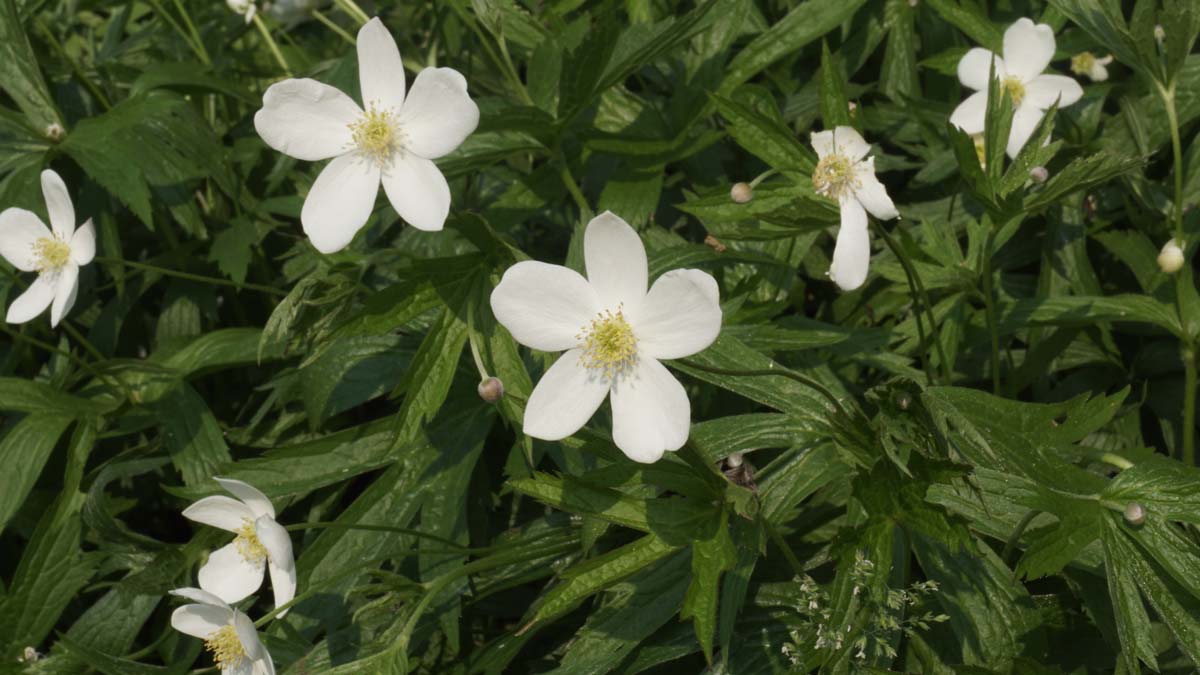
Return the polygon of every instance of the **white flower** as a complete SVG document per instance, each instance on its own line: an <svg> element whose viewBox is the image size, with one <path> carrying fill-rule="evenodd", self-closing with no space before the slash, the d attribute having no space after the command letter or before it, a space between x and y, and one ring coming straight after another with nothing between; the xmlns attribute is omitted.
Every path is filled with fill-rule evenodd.
<svg viewBox="0 0 1200 675"><path fill-rule="evenodd" d="M1071 57L1071 69L1074 74L1087 76L1094 82L1106 81L1109 76L1106 66L1115 59L1111 54L1099 59L1088 50Z"/></svg>
<svg viewBox="0 0 1200 675"><path fill-rule="evenodd" d="M77 298L79 267L91 263L95 254L95 230L90 218L76 231L74 207L63 180L52 169L41 173L42 188L51 224L49 229L36 214L24 209L10 208L0 213L0 255L21 272L38 271L38 278L9 307L5 321L14 324L24 323L41 314L47 307L51 307L51 324L54 328L70 310Z"/></svg>
<svg viewBox="0 0 1200 675"><path fill-rule="evenodd" d="M658 460L665 451L676 451L687 441L690 425L690 402L683 387L659 360L687 357L708 347L719 335L722 317L716 281L707 273L692 269L673 270L659 277L648 291L647 257L641 239L625 221L608 211L590 221L583 236L587 278L566 267L525 260L509 268L491 295L491 306L498 321L522 344L540 351L566 351L541 378L527 402L523 425L526 434L545 440L559 440L579 431L611 392L614 443L632 460L648 463Z"/></svg>
<svg viewBox="0 0 1200 675"><path fill-rule="evenodd" d="M996 76L1013 101L1014 113L1006 150L1010 157L1015 157L1031 136L1046 110L1057 101L1060 107L1066 107L1078 101L1083 94L1082 87L1072 78L1055 74L1042 74L1054 56L1056 45L1052 27L1045 24L1034 24L1029 18L1021 18L1006 30L1003 40L1003 58L983 48L973 48L959 61L957 72L962 84L977 91L958 106L951 116L950 122L968 134L981 134L984 130L987 104L988 76L994 61Z"/></svg>
<svg viewBox="0 0 1200 675"><path fill-rule="evenodd" d="M211 654L222 675L275 675L275 667L267 649L261 642L254 624L247 615L233 608L214 594L196 588L182 588L170 591L172 595L191 600L196 604L186 604L176 609L171 616L171 624L173 628L185 634L205 640L205 646Z"/></svg>
<svg viewBox="0 0 1200 675"><path fill-rule="evenodd" d="M1164 273L1173 274L1179 271L1183 266L1185 261L1184 254L1182 247L1175 239L1170 239L1163 246L1157 258L1157 262L1160 268Z"/></svg>
<svg viewBox="0 0 1200 675"><path fill-rule="evenodd" d="M237 14L243 15L246 23L249 24L253 19L257 12L257 4L252 0L226 0L228 7Z"/></svg>
<svg viewBox="0 0 1200 675"><path fill-rule="evenodd" d="M867 157L870 147L853 127L839 126L833 130L812 133L811 141L819 160L812 177L814 189L819 194L838 201L840 209L841 221L829 276L843 290L853 290L861 286L866 279L870 258L867 212L882 220L897 218L899 214L884 187L875 176L874 157Z"/></svg>
<svg viewBox="0 0 1200 675"><path fill-rule="evenodd" d="M264 567L269 569L276 608L295 597L296 573L291 541L286 530L275 521L275 510L269 499L257 489L242 481L214 477L215 482L238 499L222 496L210 496L201 499L184 510L182 515L188 519L234 533L238 536L229 544L211 554L198 575L201 588L230 603L240 601L259 589L264 577Z"/></svg>
<svg viewBox="0 0 1200 675"><path fill-rule="evenodd" d="M294 24L309 18L313 10L317 9L321 4L323 0L276 0L266 7L266 11L276 20L284 24Z"/></svg>
<svg viewBox="0 0 1200 675"><path fill-rule="evenodd" d="M319 174L305 200L301 214L303 229L319 252L332 253L345 247L369 218L381 183L392 206L403 219L420 230L441 231L451 202L449 186L433 160L452 152L478 126L479 110L468 94L465 77L451 68L426 68L419 73L406 97L404 72L397 44L377 17L361 27L356 41L364 109L336 88L310 79L290 79L273 85L265 92L263 108L255 114L255 127L268 146L297 159L312 161L334 158Z"/></svg>

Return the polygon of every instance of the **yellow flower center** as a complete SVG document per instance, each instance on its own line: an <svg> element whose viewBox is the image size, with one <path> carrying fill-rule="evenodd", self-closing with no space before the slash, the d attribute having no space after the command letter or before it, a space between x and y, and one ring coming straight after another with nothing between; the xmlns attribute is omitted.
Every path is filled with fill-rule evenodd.
<svg viewBox="0 0 1200 675"><path fill-rule="evenodd" d="M68 261L70 257L70 248L68 243L56 237L41 237L34 243L34 253L36 258L37 270L41 272L62 268Z"/></svg>
<svg viewBox="0 0 1200 675"><path fill-rule="evenodd" d="M1008 94L1012 101L1014 108L1020 106L1025 96L1026 92L1024 83L1017 76L1008 76L1001 82L1001 91Z"/></svg>
<svg viewBox="0 0 1200 675"><path fill-rule="evenodd" d="M982 134L979 134L972 136L977 157L981 168L986 168L986 151L984 138Z"/></svg>
<svg viewBox="0 0 1200 675"><path fill-rule="evenodd" d="M1094 67L1096 60L1095 56L1090 51L1085 51L1072 57L1071 62L1071 69L1073 73L1080 75L1089 75Z"/></svg>
<svg viewBox="0 0 1200 675"><path fill-rule="evenodd" d="M266 559L268 554L265 547L257 536L254 522L248 519L243 519L243 525L235 531L238 536L234 541L235 546L246 562L257 563Z"/></svg>
<svg viewBox="0 0 1200 675"><path fill-rule="evenodd" d="M230 624L223 627L211 634L205 641L205 647L212 653L214 661L222 670L238 668L246 657L246 653L234 626Z"/></svg>
<svg viewBox="0 0 1200 675"><path fill-rule="evenodd" d="M361 152L380 163L386 162L400 147L401 134L398 129L396 115L390 110L381 110L373 105L360 119L350 125L353 140Z"/></svg>
<svg viewBox="0 0 1200 675"><path fill-rule="evenodd" d="M812 175L812 183L816 193L836 200L848 191L859 185L859 181L855 175L853 163L849 158L837 153L831 153L819 161Z"/></svg>
<svg viewBox="0 0 1200 675"><path fill-rule="evenodd" d="M580 360L587 368L600 371L605 377L612 378L630 369L636 361L636 351L637 341L632 329L619 308L615 314L607 310L599 314L577 338L581 341L584 352Z"/></svg>

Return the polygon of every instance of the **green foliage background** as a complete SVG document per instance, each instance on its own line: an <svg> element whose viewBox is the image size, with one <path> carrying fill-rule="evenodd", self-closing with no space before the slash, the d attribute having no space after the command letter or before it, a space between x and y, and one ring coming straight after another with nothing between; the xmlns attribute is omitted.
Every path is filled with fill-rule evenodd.
<svg viewBox="0 0 1200 675"><path fill-rule="evenodd" d="M910 672L915 673L1194 673L1200 658L1200 474L1188 462L1200 308L1190 265L1174 277L1159 272L1154 256L1179 225L1192 252L1200 226L1193 206L1200 195L1200 55L1192 54L1200 12L1190 0L937 0L471 1L366 3L396 37L410 73L436 63L463 71L482 110L480 129L441 164L455 196L445 233L405 228L384 200L350 249L322 257L301 236L299 206L320 167L266 149L251 124L265 87L286 76L258 30L214 0L0 0L0 205L44 211L37 176L48 165L63 174L82 216L96 219L100 260L84 269L78 305L58 332L44 318L6 330L0 349L0 673L180 674L209 665L200 642L170 630L167 589L194 584L195 570L224 536L178 515L188 501L216 491L212 474L243 479L267 492L295 532L301 599L288 617L263 627L280 673ZM504 268L525 257L580 267L582 224L609 208L641 231L655 275L680 266L702 267L719 279L726 326L711 349L670 366L685 379L694 411L690 445L654 465L634 465L610 444L604 414L565 442L535 442L519 433L523 401L553 356L521 350L491 316L486 298ZM998 49L1003 29L1021 15L1052 24L1058 35L1057 71L1080 50L1116 54L1111 81L1086 85L1084 100L1053 115L1015 163L992 141L981 169L971 141L946 125L962 94L953 69L969 45ZM852 123L875 145L876 167L904 217L876 230L872 275L862 290L842 294L826 279L837 209L812 193L808 131ZM357 93L354 47L320 20L283 25L266 22L291 70ZM878 628L915 610L888 606L888 593L927 579L938 585L925 604L949 619L907 632ZM480 401L470 345L509 393L497 406ZM755 473L733 483L719 471L728 455L744 452ZM996 95L986 138L1004 139L1011 106ZM771 169L748 205L731 202L728 188ZM805 574L826 594L821 616L801 601ZM817 649L816 626L846 630L845 644ZM29 282L4 265L5 306ZM321 15L352 36L357 23L333 5ZM1145 508L1140 526L1123 516L1131 502ZM1045 185L1027 180L1032 166L1048 167ZM247 604L256 619L270 609L270 599ZM19 663L27 646L44 656Z"/></svg>

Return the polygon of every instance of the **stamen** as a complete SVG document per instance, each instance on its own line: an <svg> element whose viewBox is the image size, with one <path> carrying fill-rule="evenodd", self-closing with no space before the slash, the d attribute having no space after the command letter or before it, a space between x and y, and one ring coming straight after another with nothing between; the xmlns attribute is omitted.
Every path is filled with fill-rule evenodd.
<svg viewBox="0 0 1200 675"><path fill-rule="evenodd" d="M70 248L68 243L56 237L41 237L34 244L34 251L38 272L55 270L64 266L70 258Z"/></svg>
<svg viewBox="0 0 1200 675"><path fill-rule="evenodd" d="M246 653L234 626L230 624L223 627L211 634L205 641L205 647L212 653L214 661L222 670L233 669L241 665L246 657Z"/></svg>
<svg viewBox="0 0 1200 675"><path fill-rule="evenodd" d="M577 336L584 351L580 362L587 368L600 371L604 376L610 379L629 370L636 362L637 340L620 307L615 314L608 310L601 313Z"/></svg>
<svg viewBox="0 0 1200 675"><path fill-rule="evenodd" d="M381 164L387 162L393 153L400 150L402 137L397 124L397 116L389 109L380 109L372 105L359 120L349 125L352 132L352 137L361 152Z"/></svg>
<svg viewBox="0 0 1200 675"><path fill-rule="evenodd" d="M1002 81L1001 86L1002 93L1007 93L1012 101L1014 108L1020 106L1026 94L1025 84L1017 76L1008 76Z"/></svg>
<svg viewBox="0 0 1200 675"><path fill-rule="evenodd" d="M859 186L859 181L855 174L853 163L850 159L840 154L833 153L826 156L820 160L812 175L813 187L817 194L837 200L847 191Z"/></svg>
<svg viewBox="0 0 1200 675"><path fill-rule="evenodd" d="M267 550L257 536L254 522L247 518L243 520L243 525L235 531L238 536L234 541L237 550L247 562L258 563L266 559L268 554Z"/></svg>
<svg viewBox="0 0 1200 675"><path fill-rule="evenodd" d="M1095 56L1089 51L1087 51L1074 55L1071 60L1071 68L1072 72L1078 75L1089 75L1096 62Z"/></svg>

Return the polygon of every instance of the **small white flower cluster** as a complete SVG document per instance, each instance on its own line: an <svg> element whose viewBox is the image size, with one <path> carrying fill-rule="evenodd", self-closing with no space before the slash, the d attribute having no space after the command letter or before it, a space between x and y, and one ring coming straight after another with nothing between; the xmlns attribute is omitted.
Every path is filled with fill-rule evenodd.
<svg viewBox="0 0 1200 675"><path fill-rule="evenodd" d="M269 569L276 611L295 597L296 573L291 540L286 530L275 521L275 510L270 500L261 491L242 481L214 477L215 481L235 498L218 495L202 498L183 511L185 518L236 534L232 542L212 553L198 575L200 588L184 588L173 590L170 594L194 601L176 609L171 616L171 626L185 634L205 640L205 645L223 675L274 675L275 668L267 648L261 643L253 621L244 613L230 605L248 597L259 589L264 579L264 571ZM286 610L277 611L276 618L286 615Z"/></svg>

